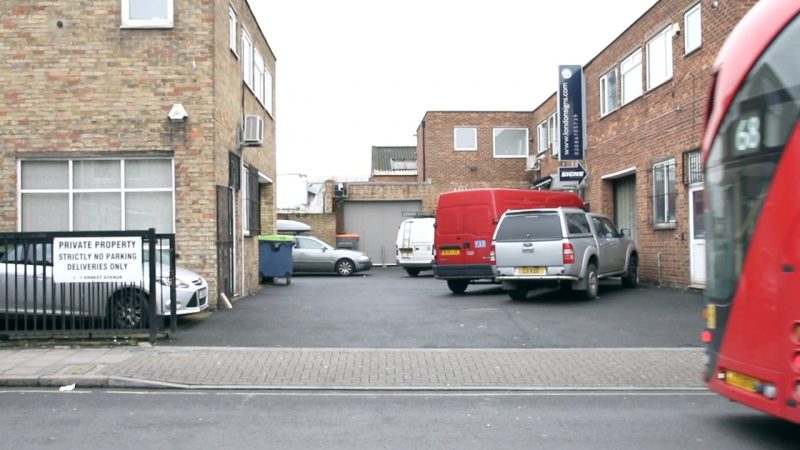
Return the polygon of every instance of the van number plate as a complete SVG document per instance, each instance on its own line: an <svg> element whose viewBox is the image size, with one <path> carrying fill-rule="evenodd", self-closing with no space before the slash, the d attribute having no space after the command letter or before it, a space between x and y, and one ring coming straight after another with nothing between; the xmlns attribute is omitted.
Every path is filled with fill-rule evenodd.
<svg viewBox="0 0 800 450"><path fill-rule="evenodd" d="M517 271L517 275L546 275L546 267L521 267L516 269Z"/></svg>
<svg viewBox="0 0 800 450"><path fill-rule="evenodd" d="M460 249L456 248L457 249L442 249L441 254L445 256L450 256L459 255L460 253Z"/></svg>

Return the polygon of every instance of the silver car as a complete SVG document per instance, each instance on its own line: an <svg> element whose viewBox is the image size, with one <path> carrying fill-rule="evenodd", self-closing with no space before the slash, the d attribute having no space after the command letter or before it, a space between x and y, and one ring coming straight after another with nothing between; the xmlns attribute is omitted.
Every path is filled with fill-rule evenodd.
<svg viewBox="0 0 800 450"><path fill-rule="evenodd" d="M161 318L170 315L170 287L173 282L170 278L169 263L156 262L156 296L150 296L149 270L145 261L144 276L141 284L112 283L57 283L53 281L52 248L50 244L32 243L13 246L0 259L0 313L35 315L68 315L101 317L109 319L109 328L130 329L147 327L147 302L156 297L156 314ZM175 267L176 305L177 315L193 314L205 310L208 306L208 284L202 276L185 268Z"/></svg>
<svg viewBox="0 0 800 450"><path fill-rule="evenodd" d="M620 276L625 287L635 287L638 281L638 251L628 229L618 230L609 218L599 214L588 213L581 209L560 207L528 210L509 210L501 218L496 229L494 239L495 275L513 300L526 298L529 287L548 283L557 284L565 291L579 290L588 301L597 297L599 279Z"/></svg>
<svg viewBox="0 0 800 450"><path fill-rule="evenodd" d="M299 235L295 237L295 244L292 252L293 272L298 273L312 272L317 273L335 273L342 276L349 276L355 273L370 270L372 264L369 256L359 251L346 249L337 249L315 237Z"/></svg>

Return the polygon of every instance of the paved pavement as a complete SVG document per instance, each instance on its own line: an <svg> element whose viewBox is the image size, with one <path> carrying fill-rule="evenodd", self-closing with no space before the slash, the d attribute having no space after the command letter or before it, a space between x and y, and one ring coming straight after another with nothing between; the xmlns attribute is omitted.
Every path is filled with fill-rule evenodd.
<svg viewBox="0 0 800 450"><path fill-rule="evenodd" d="M146 346L135 347L87 348L0 348L0 386L13 387L49 386L58 387L75 384L79 387L209 389L243 389L418 390L681 390L702 389L701 377L703 350L699 348L603 348L581 349L371 349L174 347Z"/></svg>

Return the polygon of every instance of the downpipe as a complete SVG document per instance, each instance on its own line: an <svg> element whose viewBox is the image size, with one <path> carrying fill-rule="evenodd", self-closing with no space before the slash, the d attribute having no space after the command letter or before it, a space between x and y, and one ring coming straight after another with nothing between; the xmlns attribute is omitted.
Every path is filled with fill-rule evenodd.
<svg viewBox="0 0 800 450"><path fill-rule="evenodd" d="M662 259L661 261L662 253L658 251L657 255L657 259L658 277L658 287L662 287Z"/></svg>

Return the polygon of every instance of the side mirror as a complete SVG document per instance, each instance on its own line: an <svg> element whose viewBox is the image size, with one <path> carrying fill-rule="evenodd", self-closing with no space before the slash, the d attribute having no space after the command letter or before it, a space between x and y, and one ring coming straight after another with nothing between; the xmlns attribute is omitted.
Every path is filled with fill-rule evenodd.
<svg viewBox="0 0 800 450"><path fill-rule="evenodd" d="M630 229L624 228L623 227L620 231L620 236L625 237L631 237L631 234Z"/></svg>

